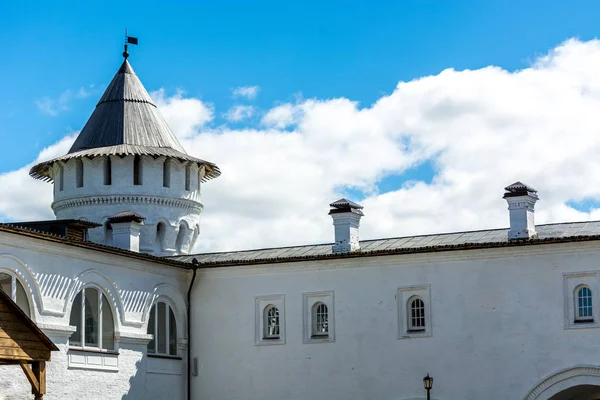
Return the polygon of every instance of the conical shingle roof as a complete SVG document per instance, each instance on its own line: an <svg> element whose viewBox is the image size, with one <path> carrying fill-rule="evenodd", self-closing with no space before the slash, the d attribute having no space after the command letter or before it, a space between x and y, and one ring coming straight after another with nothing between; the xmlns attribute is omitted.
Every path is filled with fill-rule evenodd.
<svg viewBox="0 0 600 400"><path fill-rule="evenodd" d="M205 180L220 176L219 168L214 164L188 155L173 133L134 71L129 62L125 60L108 86L91 116L66 155L34 166L30 171L30 175L39 179L52 180L51 165L57 161L66 161L71 158L84 157L94 157L108 155L143 155L172 157L184 161L194 162L206 168Z"/></svg>

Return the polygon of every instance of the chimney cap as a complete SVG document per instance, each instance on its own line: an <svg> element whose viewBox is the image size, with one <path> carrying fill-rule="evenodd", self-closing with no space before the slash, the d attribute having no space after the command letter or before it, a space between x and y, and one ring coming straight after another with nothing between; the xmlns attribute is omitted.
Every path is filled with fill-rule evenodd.
<svg viewBox="0 0 600 400"><path fill-rule="evenodd" d="M360 215L364 215L361 211L364 207L356 203L351 201L344 198L342 198L330 204L331 209L329 213L330 215L332 214L350 212Z"/></svg>
<svg viewBox="0 0 600 400"><path fill-rule="evenodd" d="M530 196L538 199L537 190L528 185L518 181L506 187L505 188L506 192L503 197L504 198L524 196Z"/></svg>
<svg viewBox="0 0 600 400"><path fill-rule="evenodd" d="M109 223L130 222L134 222L141 223L146 218L141 215L133 211L124 211L116 214L108 218L107 220Z"/></svg>

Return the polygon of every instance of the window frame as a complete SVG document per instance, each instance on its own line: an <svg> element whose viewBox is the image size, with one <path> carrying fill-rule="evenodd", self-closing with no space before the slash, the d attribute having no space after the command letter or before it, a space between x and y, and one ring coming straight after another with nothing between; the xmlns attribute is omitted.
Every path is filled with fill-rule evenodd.
<svg viewBox="0 0 600 400"><path fill-rule="evenodd" d="M408 299L407 304L407 312L406 310L408 332L425 332L427 325L425 303L421 297L417 295L413 295ZM415 310L420 310L421 315L414 315ZM420 302L420 306L418 307L413 306L416 302ZM415 319L419 319L419 324L415 324Z"/></svg>
<svg viewBox="0 0 600 400"><path fill-rule="evenodd" d="M146 354L150 357L177 359L182 359L179 347L179 340L180 333L178 329L179 323L176 311L172 304L164 298L160 298L152 304L149 310L148 317L148 322L150 322L150 317L153 310L154 310L154 333L149 333L149 323L146 332L153 335L154 347L154 352L150 352L149 347L150 341L146 347ZM158 351L159 344L158 341L158 326L159 328L158 307L159 303L165 305L165 329L166 353L162 353ZM172 312L175 323L175 354L170 354L170 341L171 337L170 326L171 323L170 318L170 312Z"/></svg>
<svg viewBox="0 0 600 400"><path fill-rule="evenodd" d="M311 312L312 323L311 326L311 338L318 338L320 339L329 337L329 309L325 303L320 300L312 305ZM325 325L325 331L321 331L319 325ZM325 322L323 322L323 314L326 318ZM319 315L321 315L321 319L319 319Z"/></svg>
<svg viewBox="0 0 600 400"><path fill-rule="evenodd" d="M263 325L263 340L280 340L281 328L280 312L278 307L273 304L268 304L263 311L263 316L264 320ZM275 334L269 334L269 329L271 325L271 318L274 318L269 315L272 310L276 310L277 314L275 318L277 322L276 321L277 333Z"/></svg>
<svg viewBox="0 0 600 400"><path fill-rule="evenodd" d="M90 352L110 354L118 354L117 325L116 311L109 297L100 286L93 284L86 284L81 287L73 297L73 302L69 314L69 322L73 311L73 307L75 304L75 300L79 294L82 294L80 308L81 318L80 325L69 337L68 349L86 352ZM85 289L92 288L98 292L98 346L96 347L85 345ZM111 312L113 321L113 349L102 349L103 341L103 321L102 314L103 310L102 303L103 296L106 297L107 303ZM80 329L80 337L81 345L79 346L71 344L71 336L77 332L77 329Z"/></svg>
<svg viewBox="0 0 600 400"><path fill-rule="evenodd" d="M284 345L286 342L286 325L285 318L286 314L285 305L285 295L281 294L277 294L273 295L265 295L255 297L255 345ZM268 309L273 307L277 308L279 320L279 333L278 337L269 337L266 335L267 331L267 315Z"/></svg>
<svg viewBox="0 0 600 400"><path fill-rule="evenodd" d="M85 167L83 161L84 160L80 158L76 158L75 161L75 172L76 188L80 188L84 187L84 181Z"/></svg>
<svg viewBox="0 0 600 400"><path fill-rule="evenodd" d="M595 319L594 312L594 306L593 304L594 298L592 289L586 284L582 284L575 287L574 298L575 303L574 306L575 317L574 322L577 323L594 323ZM580 313L580 307L579 305L580 295L583 290L587 290L589 293L589 307L591 310L591 316L586 316L588 315L582 316Z"/></svg>
<svg viewBox="0 0 600 400"><path fill-rule="evenodd" d="M30 319L34 320L34 316L33 301L32 297L26 288L19 276L14 271L8 270L0 269L0 274L5 274L11 277L11 293L7 293L13 302L17 304L17 283L22 287L27 303L28 309L24 310L21 308L27 315Z"/></svg>
<svg viewBox="0 0 600 400"><path fill-rule="evenodd" d="M398 339L420 338L431 337L433 333L431 294L431 288L429 284L415 285L398 287L396 296L397 300L398 328ZM424 327L415 327L412 323L412 304L417 299L423 301Z"/></svg>
<svg viewBox="0 0 600 400"><path fill-rule="evenodd" d="M600 322L597 316L597 310L600 310L600 299L598 295L600 292L600 271L581 271L573 272L563 273L563 292L564 322L563 329L567 330L574 329L589 329L600 328ZM579 290L586 286L591 292L592 320L588 317L579 318L578 301Z"/></svg>
<svg viewBox="0 0 600 400"><path fill-rule="evenodd" d="M307 344L310 343L326 343L335 341L335 311L334 306L335 302L333 289L327 291L303 293L303 342ZM318 325L318 321L316 312L320 304L325 305L327 312L327 333L317 331Z"/></svg>

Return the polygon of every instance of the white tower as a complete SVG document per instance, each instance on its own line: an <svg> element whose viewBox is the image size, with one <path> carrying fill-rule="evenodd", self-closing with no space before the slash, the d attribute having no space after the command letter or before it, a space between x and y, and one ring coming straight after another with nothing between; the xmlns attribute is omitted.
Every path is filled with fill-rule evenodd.
<svg viewBox="0 0 600 400"><path fill-rule="evenodd" d="M509 240L522 239L529 239L537 237L534 215L535 209L535 204L539 198L536 190L529 186L518 181L506 187L506 191L503 197L507 202L509 211L510 225L508 236Z"/></svg>
<svg viewBox="0 0 600 400"><path fill-rule="evenodd" d="M135 73L126 58L101 98L90 118L66 155L34 166L29 173L32 177L54 182L54 200L52 207L57 219L82 219L102 224L102 227L91 229L89 233L90 240L97 243L119 246L136 241L114 240L110 218L130 211L142 218L139 230L139 251L161 256L190 253L195 243L200 229L200 219L203 208L201 201L201 183L221 175L215 164L188 155L174 135Z"/></svg>

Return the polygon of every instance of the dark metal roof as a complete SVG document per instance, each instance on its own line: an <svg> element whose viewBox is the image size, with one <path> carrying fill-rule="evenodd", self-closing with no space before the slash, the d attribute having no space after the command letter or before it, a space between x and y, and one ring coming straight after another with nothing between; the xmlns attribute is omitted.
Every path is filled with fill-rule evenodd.
<svg viewBox="0 0 600 400"><path fill-rule="evenodd" d="M110 223L127 222L134 221L140 223L146 218L141 215L133 211L123 211L109 217L107 220Z"/></svg>
<svg viewBox="0 0 600 400"><path fill-rule="evenodd" d="M550 224L535 226L539 236L534 239L514 241L508 241L508 229L498 229L390 238L360 241L361 250L355 252L335 254L332 251L332 244L322 244L251 250L187 255L169 257L180 261L189 262L195 257L202 267L214 267L230 265L271 263L312 260L328 258L338 258L396 254L486 248L565 242L593 240L600 240L600 220L590 222L581 222Z"/></svg>
<svg viewBox="0 0 600 400"><path fill-rule="evenodd" d="M536 190L530 186L518 181L506 187L505 188L506 192L503 197L504 198L514 197L529 196L538 199L537 190Z"/></svg>
<svg viewBox="0 0 600 400"><path fill-rule="evenodd" d="M356 203L351 201L344 198L342 198L330 204L330 207L337 208L347 208L349 207L359 209L363 209L364 207Z"/></svg>
<svg viewBox="0 0 600 400"><path fill-rule="evenodd" d="M38 179L51 180L50 167L55 161L64 161L76 157L90 157L110 155L144 155L173 157L183 161L193 162L206 168L205 181L220 175L220 169L214 164L188 155L175 136L127 60L125 60L104 93L91 116L73 144L67 155L36 165L30 171L31 176Z"/></svg>

